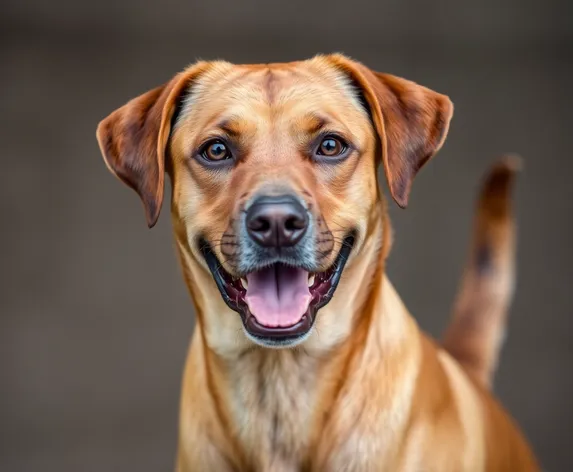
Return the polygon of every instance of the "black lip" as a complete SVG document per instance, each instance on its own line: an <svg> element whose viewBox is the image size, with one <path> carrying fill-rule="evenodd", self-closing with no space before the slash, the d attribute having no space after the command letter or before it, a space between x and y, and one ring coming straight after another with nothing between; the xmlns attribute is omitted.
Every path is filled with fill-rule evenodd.
<svg viewBox="0 0 573 472"><path fill-rule="evenodd" d="M298 323L292 326L281 328L271 328L260 325L251 313L244 299L245 289L236 285L232 277L225 271L216 256L207 242L202 240L199 246L224 301L231 309L239 314L247 332L252 336L270 344L287 344L300 338L307 334L314 324L318 310L328 304L335 292L354 243L355 235L351 234L345 238L339 253L332 266L327 271L316 274L317 281L313 286L319 285L314 292L313 297L306 312Z"/></svg>

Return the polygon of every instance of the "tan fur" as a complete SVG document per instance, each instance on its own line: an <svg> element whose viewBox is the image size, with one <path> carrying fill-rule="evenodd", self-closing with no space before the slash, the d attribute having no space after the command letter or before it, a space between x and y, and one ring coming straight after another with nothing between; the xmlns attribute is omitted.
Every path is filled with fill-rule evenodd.
<svg viewBox="0 0 573 472"><path fill-rule="evenodd" d="M489 388L496 367L500 346L505 334L505 325L508 307L513 292L515 256L515 231L511 205L511 191L514 175L520 164L520 159L516 156L507 156L496 164L486 176L478 203L474 227L474 234L469 257L450 324L444 338L444 347L480 382Z"/></svg>
<svg viewBox="0 0 573 472"><path fill-rule="evenodd" d="M525 440L483 385L487 383L497 342L477 343L471 348L486 359L475 372L461 358L457 361L420 331L385 274L384 265L391 246L391 228L376 177L377 164L382 163L393 199L404 207L416 172L442 147L453 111L449 98L401 78L375 72L341 55L332 55L295 63L239 66L223 62L200 63L187 69L161 88L137 98L105 119L98 128L98 141L110 169L140 194L151 226L155 223L161 205L164 167L172 179L172 220L184 277L191 293L197 318L183 379L177 472L204 471L318 471L531 471L539 470ZM244 334L239 316L224 304L197 244L199 234L209 241L226 270L233 274L237 256L235 220L249 196L270 185L283 185L303 196L326 238L318 242L325 269L332 264L347 230L357 230L356 241L334 297L318 314L313 332L303 344L289 349L267 349L254 344ZM344 136L357 147L350 158L334 166L318 166L305 156L304 148L321 125ZM209 171L193 157L202 142L223 132L232 135L241 157L231 171ZM369 109L361 106L359 89ZM180 108L176 122L171 119Z"/></svg>

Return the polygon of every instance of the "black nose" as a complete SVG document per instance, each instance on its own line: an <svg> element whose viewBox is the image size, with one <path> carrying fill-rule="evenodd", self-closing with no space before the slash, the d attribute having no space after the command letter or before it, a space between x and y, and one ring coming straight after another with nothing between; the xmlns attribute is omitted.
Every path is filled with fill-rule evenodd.
<svg viewBox="0 0 573 472"><path fill-rule="evenodd" d="M308 217L305 208L294 197L288 196L265 196L257 198L247 211L246 220L247 231L252 239L263 247L288 247L293 246L301 240L308 226Z"/></svg>

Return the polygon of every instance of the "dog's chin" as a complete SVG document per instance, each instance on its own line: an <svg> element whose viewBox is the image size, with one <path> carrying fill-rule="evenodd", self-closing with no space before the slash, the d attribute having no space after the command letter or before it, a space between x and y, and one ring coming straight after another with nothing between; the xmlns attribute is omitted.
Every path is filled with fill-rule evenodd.
<svg viewBox="0 0 573 472"><path fill-rule="evenodd" d="M300 266L278 262L268 265L263 265L239 278L233 276L225 270L207 242L199 241L200 248L223 299L229 307L240 315L246 337L259 345L271 348L294 347L307 339L313 328L318 310L324 306L332 299L353 246L354 236L346 237L334 262L328 269L320 272L311 272Z"/></svg>

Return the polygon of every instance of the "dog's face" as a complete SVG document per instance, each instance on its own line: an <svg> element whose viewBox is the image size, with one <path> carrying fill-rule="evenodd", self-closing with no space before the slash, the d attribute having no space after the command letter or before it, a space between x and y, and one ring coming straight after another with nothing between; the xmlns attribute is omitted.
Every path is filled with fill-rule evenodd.
<svg viewBox="0 0 573 472"><path fill-rule="evenodd" d="M98 130L98 139L109 168L139 193L145 205L150 227L156 222L161 204L165 165L173 185L172 210L179 237L184 238L190 256L209 272L227 306L239 314L247 336L261 345L292 345L302 341L312 328L318 310L331 300L346 264L361 247L376 221L372 219L379 200L376 168L382 160L393 197L402 207L406 204L411 182L418 169L439 149L445 137L453 109L448 98L405 80L373 72L342 56L327 56L297 63L248 66L238 66L222 62L200 63L175 77L170 83L135 99L103 121Z"/></svg>
<svg viewBox="0 0 573 472"><path fill-rule="evenodd" d="M175 122L170 143L173 189L173 205L179 218L186 222L196 258L204 257L227 303L242 316L247 333L258 341L287 343L297 340L310 330L317 310L331 298L356 237L364 234L368 215L377 198L375 171L375 139L367 112L347 79L334 70L319 69L305 63L283 66L259 67L218 64L202 75L191 89Z"/></svg>

